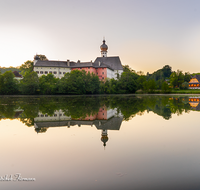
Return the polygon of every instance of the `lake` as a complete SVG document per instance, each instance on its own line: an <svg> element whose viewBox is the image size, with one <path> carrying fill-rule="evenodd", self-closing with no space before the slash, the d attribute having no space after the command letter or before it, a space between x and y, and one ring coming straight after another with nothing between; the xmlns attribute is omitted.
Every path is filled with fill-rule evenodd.
<svg viewBox="0 0 200 190"><path fill-rule="evenodd" d="M129 190L155 190L159 189L195 190L200 189L200 126L198 120L200 116L200 96L190 95L123 95L114 96L48 96L0 97L0 145L1 149L0 176L0 189L5 190L33 190L37 189L48 190L98 190L102 189Z"/></svg>

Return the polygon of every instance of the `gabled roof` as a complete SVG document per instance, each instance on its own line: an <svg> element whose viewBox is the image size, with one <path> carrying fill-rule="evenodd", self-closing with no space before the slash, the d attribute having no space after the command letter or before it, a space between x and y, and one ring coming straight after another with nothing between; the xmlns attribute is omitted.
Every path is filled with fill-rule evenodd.
<svg viewBox="0 0 200 190"><path fill-rule="evenodd" d="M74 62L72 63L70 63L70 67L72 68L81 67L93 67L93 63L91 62L76 62L78 63Z"/></svg>
<svg viewBox="0 0 200 190"><path fill-rule="evenodd" d="M71 67L67 65L67 61L55 61L43 60L39 60L35 63L34 67ZM70 62L70 66L72 63L74 62Z"/></svg>
<svg viewBox="0 0 200 190"><path fill-rule="evenodd" d="M114 70L123 70L123 69L119 56L115 56L113 57L97 57L95 61L94 62L94 66L98 67L99 63L101 63L106 65Z"/></svg>
<svg viewBox="0 0 200 190"><path fill-rule="evenodd" d="M35 63L34 67L58 67L75 68L87 67L102 68L108 68L112 70L123 70L123 68L120 60L118 56L114 57L97 57L95 61L96 62L79 62L81 61L76 62L58 61L40 60L39 60Z"/></svg>
<svg viewBox="0 0 200 190"><path fill-rule="evenodd" d="M193 79L197 79L200 84L200 75L196 75L192 76L193 77L189 80L191 81ZM194 82L189 82L190 84Z"/></svg>

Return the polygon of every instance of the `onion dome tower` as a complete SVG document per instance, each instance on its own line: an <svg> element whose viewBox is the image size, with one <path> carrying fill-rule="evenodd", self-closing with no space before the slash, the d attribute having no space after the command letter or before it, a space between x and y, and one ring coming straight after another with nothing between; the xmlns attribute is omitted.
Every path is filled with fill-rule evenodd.
<svg viewBox="0 0 200 190"><path fill-rule="evenodd" d="M107 131L108 130L102 130L102 135L101 140L103 143L104 148L106 145L107 140L108 142Z"/></svg>
<svg viewBox="0 0 200 190"><path fill-rule="evenodd" d="M103 39L103 43L100 47L101 51L101 56L103 57L107 57L107 53L108 47L105 43L105 39Z"/></svg>

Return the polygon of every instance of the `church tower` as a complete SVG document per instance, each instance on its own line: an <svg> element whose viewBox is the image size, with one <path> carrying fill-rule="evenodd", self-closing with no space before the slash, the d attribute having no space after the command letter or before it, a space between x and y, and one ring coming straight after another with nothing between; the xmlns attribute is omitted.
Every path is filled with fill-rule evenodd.
<svg viewBox="0 0 200 190"><path fill-rule="evenodd" d="M100 47L101 51L101 57L107 57L107 51L108 47L105 43L105 39L104 38L103 43Z"/></svg>

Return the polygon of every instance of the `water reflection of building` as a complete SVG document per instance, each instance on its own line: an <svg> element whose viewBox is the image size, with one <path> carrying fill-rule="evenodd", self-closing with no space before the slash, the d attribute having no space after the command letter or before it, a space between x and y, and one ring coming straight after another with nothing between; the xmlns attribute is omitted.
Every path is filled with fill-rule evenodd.
<svg viewBox="0 0 200 190"><path fill-rule="evenodd" d="M122 114L117 111L117 109L108 109L104 106L104 107L100 108L98 113L93 115L87 115L86 117L82 118L74 119L76 118L71 118L70 116L66 116L62 110L55 111L53 115L49 116L48 114L43 114L40 112L38 113L38 117L34 118L34 123L35 131L38 132L46 132L46 130L50 127L69 127L77 125L81 128L81 125L86 125L95 126L97 129L102 131L101 136L102 134L101 141L103 142L103 146L105 147L108 140L108 130L119 130L122 122L123 118Z"/></svg>
<svg viewBox="0 0 200 190"><path fill-rule="evenodd" d="M200 103L200 97L189 97L189 103L191 107L191 109L198 110L200 110L200 106L199 101Z"/></svg>

